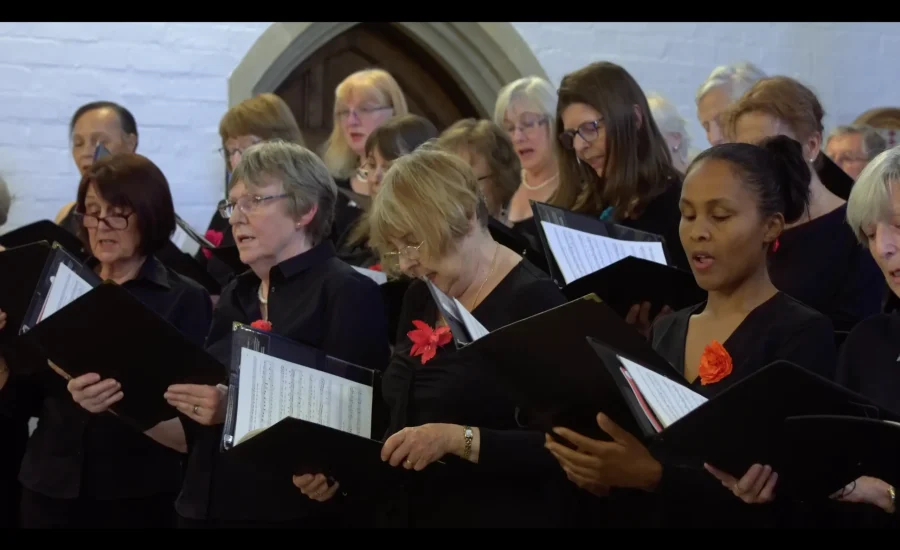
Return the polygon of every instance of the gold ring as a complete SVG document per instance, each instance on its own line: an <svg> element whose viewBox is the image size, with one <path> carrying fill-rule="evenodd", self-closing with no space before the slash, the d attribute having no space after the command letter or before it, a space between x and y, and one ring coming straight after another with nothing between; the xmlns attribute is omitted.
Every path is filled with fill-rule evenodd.
<svg viewBox="0 0 900 550"><path fill-rule="evenodd" d="M407 459L405 462L405 465L410 466L412 465L411 461Z"/></svg>
<svg viewBox="0 0 900 550"><path fill-rule="evenodd" d="M197 415L200 407L200 406L195 404L192 410L193 414Z"/></svg>

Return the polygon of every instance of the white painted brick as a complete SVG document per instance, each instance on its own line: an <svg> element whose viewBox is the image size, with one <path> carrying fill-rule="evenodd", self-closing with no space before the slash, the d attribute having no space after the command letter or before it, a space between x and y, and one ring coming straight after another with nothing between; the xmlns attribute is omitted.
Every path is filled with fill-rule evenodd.
<svg viewBox="0 0 900 550"><path fill-rule="evenodd" d="M136 115L141 135L139 150L157 163L169 179L180 216L204 230L223 191L224 167L218 152L217 124L227 108L227 77L269 24L237 22L195 23L56 23L0 23L0 172L17 195L6 230L42 218L52 218L63 204L73 198L79 177L70 156L67 124L74 110L83 103L100 99L120 101ZM594 61L606 60L623 65L647 91L659 91L680 107L698 148L706 147L705 136L696 119L693 93L715 66L742 60L752 61L771 74L787 74L798 78L816 90L827 111L826 128L848 122L870 107L896 104L900 75L894 68L900 47L900 23L814 23L596 22L558 23L513 23L556 85L565 74Z"/></svg>

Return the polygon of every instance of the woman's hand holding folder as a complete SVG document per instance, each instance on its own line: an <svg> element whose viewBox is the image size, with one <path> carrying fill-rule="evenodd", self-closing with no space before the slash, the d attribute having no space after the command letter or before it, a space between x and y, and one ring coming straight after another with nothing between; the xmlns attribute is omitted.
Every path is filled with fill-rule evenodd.
<svg viewBox="0 0 900 550"><path fill-rule="evenodd" d="M558 461L570 480L580 487L595 493L600 490L605 495L604 488L617 487L653 490L662 478L662 466L639 440L616 424L601 412L597 417L597 425L614 440L610 442L594 440L564 428L558 427L553 429L554 433L575 445L577 449L573 450L554 441L547 434L545 446Z"/></svg>
<svg viewBox="0 0 900 550"><path fill-rule="evenodd" d="M192 384L175 384L168 387L164 397L168 403L186 416L203 425L211 426L224 423L226 411L228 388L222 384L216 386Z"/></svg>
<svg viewBox="0 0 900 550"><path fill-rule="evenodd" d="M98 373L88 373L73 379L51 362L50 367L59 374L68 380L67 388L76 403L89 412L96 414L104 412L124 397L120 383L113 379L102 379Z"/></svg>
<svg viewBox="0 0 900 550"><path fill-rule="evenodd" d="M340 486L340 484L336 482L329 486L328 479L322 474L311 475L310 473L298 476L293 476L293 482L296 487L300 489L303 494L313 500L324 502L333 498Z"/></svg>
<svg viewBox="0 0 900 550"><path fill-rule="evenodd" d="M724 487L728 489L736 496L748 504L763 504L773 501L775 497L775 488L778 478L778 474L772 470L772 466L756 464L752 465L740 480L708 464L704 464L704 468L720 481Z"/></svg>
<svg viewBox="0 0 900 550"><path fill-rule="evenodd" d="M883 480L868 476L863 476L852 482L841 490L833 494L830 498L841 501L852 503L864 503L876 506L888 513L892 514L896 512L895 493L895 488Z"/></svg>
<svg viewBox="0 0 900 550"><path fill-rule="evenodd" d="M652 325L661 317L674 311L668 305L664 305L660 311L651 322L649 316L652 305L650 302L644 302L641 304L636 304L631 307L625 319L626 323L634 326L644 337L649 337L650 329Z"/></svg>

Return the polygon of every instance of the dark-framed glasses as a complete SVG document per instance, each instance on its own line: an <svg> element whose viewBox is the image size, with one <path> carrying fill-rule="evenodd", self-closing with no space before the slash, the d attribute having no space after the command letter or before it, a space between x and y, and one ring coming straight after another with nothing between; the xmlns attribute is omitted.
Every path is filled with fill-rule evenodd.
<svg viewBox="0 0 900 550"><path fill-rule="evenodd" d="M244 214L251 214L264 202L276 199L285 198L290 195L283 193L282 194L263 196L244 195L235 201L224 200L220 201L217 208L221 216L226 219L230 218L233 215L235 207L239 208Z"/></svg>
<svg viewBox="0 0 900 550"><path fill-rule="evenodd" d="M574 140L576 135L580 136L585 142L590 143L594 141L599 137L601 130L605 132L605 127L601 118L596 120L585 122L580 125L575 129L566 130L559 135L559 140L562 146L566 149L572 150L574 147Z"/></svg>
<svg viewBox="0 0 900 550"><path fill-rule="evenodd" d="M91 229L99 227L101 222L105 223L110 229L117 230L126 230L129 224L129 218L135 213L121 214L114 214L106 216L101 216L79 212L75 212L75 216L81 218L82 225L86 228Z"/></svg>

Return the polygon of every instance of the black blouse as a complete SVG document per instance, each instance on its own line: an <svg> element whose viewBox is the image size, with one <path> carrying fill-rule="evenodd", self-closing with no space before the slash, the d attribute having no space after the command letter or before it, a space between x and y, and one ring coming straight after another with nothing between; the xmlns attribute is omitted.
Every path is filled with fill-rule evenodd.
<svg viewBox="0 0 900 550"><path fill-rule="evenodd" d="M780 291L751 312L723 344L733 361L733 373L718 383L704 386L698 378L690 385L693 390L707 398L711 398L776 360L787 360L829 379L834 379L836 359L833 329L829 319ZM659 458L663 465L663 477L656 492L662 515L661 519L666 526L693 527L750 526L771 525L776 511L769 505L746 505L727 490L699 464L683 464L675 457ZM702 312L705 307L703 303L663 317L652 326L650 337L653 348L677 369L684 372L684 356L688 325L692 315Z"/></svg>
<svg viewBox="0 0 900 550"><path fill-rule="evenodd" d="M39 417L38 427L29 439L19 478L24 487L52 498L69 499L80 497L107 499L137 498L167 493L175 495L181 486L182 456L139 432L110 414L93 415L74 402L64 380L49 368L39 373L22 377L11 377L0 394L4 414L20 418ZM209 294L196 283L167 268L153 256L149 255L135 279L121 285L152 310L177 328L198 346L202 345L210 324L212 306ZM90 259L86 265L97 265L96 259ZM98 344L98 353L102 353L102 338Z"/></svg>
<svg viewBox="0 0 900 550"><path fill-rule="evenodd" d="M418 357L410 357L411 342L405 334L414 328L413 320L421 320L433 327L438 319L437 308L425 284L417 280L411 284L404 301L396 347L383 381L383 393L391 414L390 435L404 428L430 423L447 423L480 427L481 446L478 464L450 460L438 476L428 467L379 505L379 522L387 526L484 527L559 526L566 520L558 493L569 485L557 463L545 449L543 432L526 430L520 424L520 397L492 373L491 367L478 360L459 361L453 342L439 349L435 357L423 366ZM553 282L530 263L523 259L471 313L490 331L564 303L564 298Z"/></svg>
<svg viewBox="0 0 900 550"><path fill-rule="evenodd" d="M385 312L381 292L377 284L334 256L334 248L328 240L306 252L273 267L270 273L268 316L273 332L323 351L329 355L357 365L381 371L387 364L390 352L388 343ZM222 522L280 523L297 521L331 511L334 504L320 504L307 498L287 479L270 475L263 466L249 467L219 451L223 425L208 427L183 418L189 449L189 454L184 486L175 506L180 516L193 520L214 520ZM229 364L232 326L234 322L249 324L261 318L258 298L259 278L250 270L236 277L224 290L214 311L212 325L206 345L209 352L225 365ZM223 367L223 383L227 371Z"/></svg>
<svg viewBox="0 0 900 550"><path fill-rule="evenodd" d="M886 286L882 273L868 251L859 244L852 230L846 222L846 204L833 211L809 222L789 229L780 236L778 249L771 257L769 271L773 283L777 288L829 317L837 331L849 331L860 321L881 311Z"/></svg>

